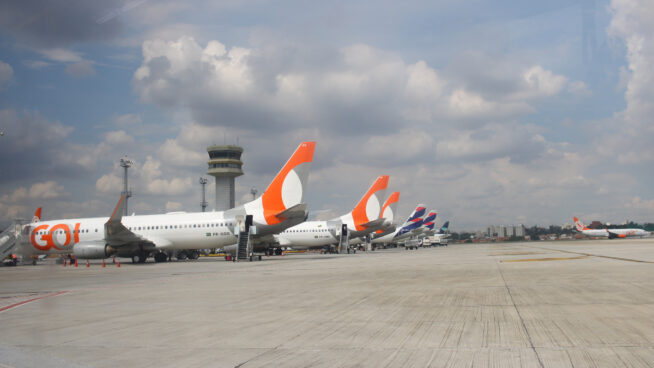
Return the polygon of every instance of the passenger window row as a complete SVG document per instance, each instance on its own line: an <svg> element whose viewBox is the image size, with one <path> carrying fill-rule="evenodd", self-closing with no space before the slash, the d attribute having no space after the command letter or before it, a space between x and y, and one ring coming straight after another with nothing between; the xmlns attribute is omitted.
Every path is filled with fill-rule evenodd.
<svg viewBox="0 0 654 368"><path fill-rule="evenodd" d="M131 231L154 230L172 230L192 228L209 228L227 226L233 226L233 223L228 222L226 223L216 223L194 224L163 225L145 226L139 226L127 227Z"/></svg>

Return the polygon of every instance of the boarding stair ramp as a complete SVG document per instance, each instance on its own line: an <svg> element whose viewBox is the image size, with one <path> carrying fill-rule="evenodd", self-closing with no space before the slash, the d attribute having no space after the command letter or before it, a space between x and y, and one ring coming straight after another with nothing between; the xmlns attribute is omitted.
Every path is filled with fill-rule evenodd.
<svg viewBox="0 0 654 368"><path fill-rule="evenodd" d="M250 256L252 255L252 246L250 230L252 223L252 215L247 215L246 217L244 226L242 231L239 231L236 256L236 261L251 260Z"/></svg>
<svg viewBox="0 0 654 368"><path fill-rule="evenodd" d="M342 224L341 226L341 230L338 247L338 253L342 254L347 252L348 254L349 252L349 233L348 229L347 224Z"/></svg>
<svg viewBox="0 0 654 368"><path fill-rule="evenodd" d="M0 260L5 258L7 255L11 254L16 247L18 243L17 238L19 228L17 223L12 224L0 233Z"/></svg>

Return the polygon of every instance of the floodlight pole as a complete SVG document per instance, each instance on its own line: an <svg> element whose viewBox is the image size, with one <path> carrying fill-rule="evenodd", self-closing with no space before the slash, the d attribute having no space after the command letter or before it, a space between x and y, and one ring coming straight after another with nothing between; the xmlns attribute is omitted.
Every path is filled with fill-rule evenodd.
<svg viewBox="0 0 654 368"><path fill-rule="evenodd" d="M120 193L124 195L125 204L124 211L124 216L128 216L128 198L132 196L132 192L128 190L128 168L133 165L133 161L129 159L126 155L125 157L120 159L120 166L124 168L124 188L122 193Z"/></svg>
<svg viewBox="0 0 654 368"><path fill-rule="evenodd" d="M202 188L202 199L201 204L202 212L205 212L208 204L207 205L205 194L205 187L208 182L208 181L206 178L200 177L199 182L201 184Z"/></svg>

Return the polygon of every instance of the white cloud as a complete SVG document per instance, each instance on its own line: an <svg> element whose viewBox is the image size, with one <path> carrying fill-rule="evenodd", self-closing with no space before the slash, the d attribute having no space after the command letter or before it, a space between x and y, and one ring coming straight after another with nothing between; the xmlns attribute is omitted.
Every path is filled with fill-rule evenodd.
<svg viewBox="0 0 654 368"><path fill-rule="evenodd" d="M584 82L580 81L573 81L568 84L568 86L567 90L572 94L580 96L590 96L592 93L588 87Z"/></svg>
<svg viewBox="0 0 654 368"><path fill-rule="evenodd" d="M95 186L97 191L103 193L116 193L122 190L123 187L122 178L116 175L112 174L105 174L98 179Z"/></svg>
<svg viewBox="0 0 654 368"><path fill-rule="evenodd" d="M527 87L521 94L521 98L533 98L549 96L557 94L563 90L567 83L567 78L563 76L554 74L552 71L546 70L541 65L535 65L524 72L522 76L523 80Z"/></svg>
<svg viewBox="0 0 654 368"><path fill-rule="evenodd" d="M12 79L13 75L13 68L8 64L0 60L0 90L4 89L7 83Z"/></svg>
<svg viewBox="0 0 654 368"><path fill-rule="evenodd" d="M449 160L481 162L503 157L507 157L516 162L529 162L542 156L546 151L547 143L536 127L532 126L513 124L493 124L475 130L450 132L441 136L437 145L436 152L437 157L442 160Z"/></svg>
<svg viewBox="0 0 654 368"><path fill-rule="evenodd" d="M81 61L73 63L67 65L66 70L65 68L67 74L77 77L85 77L90 76L95 74L95 70L91 62L86 60Z"/></svg>
<svg viewBox="0 0 654 368"><path fill-rule="evenodd" d="M178 195L186 193L192 189L192 184L190 178L174 178L169 180L163 179L157 179L153 180L147 184L147 189L149 194L160 195Z"/></svg>
<svg viewBox="0 0 654 368"><path fill-rule="evenodd" d="M283 63L287 50L276 50L274 44L264 48L247 49L236 47L228 48L217 40L209 41L204 48L192 37L182 37L173 41L149 40L142 43L143 62L134 75L132 82L135 91L143 101L169 108L177 108L190 113L195 122L212 126L235 127L245 130L280 133L303 126L310 120L320 130L327 132L337 130L341 134L367 135L371 131L387 134L395 130L399 120L407 126L426 123L441 127L449 119L474 119L483 125L489 119L512 119L535 111L528 101L554 95L563 91L568 79L536 65L514 72L512 78L519 81L514 90L489 97L458 82L449 81L424 61L406 65L397 54L377 49L365 44L357 44L334 51L328 62L319 68L303 64L312 61L299 58L292 64Z"/></svg>
<svg viewBox="0 0 654 368"><path fill-rule="evenodd" d="M650 200L646 200L639 198L641 197L635 196L630 203L627 203L627 207L630 208L654 210L654 199Z"/></svg>
<svg viewBox="0 0 654 368"><path fill-rule="evenodd" d="M182 147L177 140L167 139L160 147L158 157L166 162L166 163L180 166L184 166L190 163L196 163L208 160L208 155L202 153L197 149L200 147L197 143L190 146L190 148Z"/></svg>
<svg viewBox="0 0 654 368"><path fill-rule="evenodd" d="M114 123L119 126L128 126L136 124L140 124L142 121L141 115L137 114L124 114L122 115L116 116L114 119Z"/></svg>
<svg viewBox="0 0 654 368"><path fill-rule="evenodd" d="M53 49L44 49L38 50L42 55L49 59L53 61L65 63L76 63L81 62L84 60L80 54L70 50L59 48L55 48Z"/></svg>
<svg viewBox="0 0 654 368"><path fill-rule="evenodd" d="M28 68L38 70L42 69L51 65L53 65L51 63L41 60L28 60L23 63L28 67Z"/></svg>
<svg viewBox="0 0 654 368"><path fill-rule="evenodd" d="M32 185L29 192L29 196L32 198L41 199L49 199L61 197L61 196L66 194L64 188L60 185L53 181L48 181L41 183L36 183Z"/></svg>
<svg viewBox="0 0 654 368"><path fill-rule="evenodd" d="M181 203L177 202L167 201L165 207L166 211L178 211L182 209L183 208Z"/></svg>
<svg viewBox="0 0 654 368"><path fill-rule="evenodd" d="M105 134L105 141L112 145L127 145L134 144L134 138L126 133L126 132L122 130L115 131L109 132Z"/></svg>
<svg viewBox="0 0 654 368"><path fill-rule="evenodd" d="M435 143L432 137L426 134L417 134L412 130L402 130L397 133L386 136L371 136L362 146L362 152L366 159L384 163L387 165L392 165L414 161L431 161L435 155Z"/></svg>
<svg viewBox="0 0 654 368"><path fill-rule="evenodd" d="M626 164L641 164L654 161L654 147L651 143L654 138L654 127L651 123L651 118L654 114L654 71L651 67L654 56L654 4L648 1L626 0L615 0L610 4L613 15L609 29L609 35L621 40L626 46L628 66L628 73L621 71L621 78L626 84L625 98L627 105L625 110L615 115L615 130L600 143L603 153L608 158L617 158L618 162Z"/></svg>

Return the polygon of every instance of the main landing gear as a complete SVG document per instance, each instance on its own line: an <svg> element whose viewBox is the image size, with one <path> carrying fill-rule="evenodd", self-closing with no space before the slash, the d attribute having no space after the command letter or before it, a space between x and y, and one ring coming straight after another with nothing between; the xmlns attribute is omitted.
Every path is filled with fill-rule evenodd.
<svg viewBox="0 0 654 368"><path fill-rule="evenodd" d="M135 263L145 263L148 256L148 253L146 252L141 252L137 254L132 256L132 262Z"/></svg>
<svg viewBox="0 0 654 368"><path fill-rule="evenodd" d="M155 262L159 263L160 262L164 262L168 261L168 256L166 253L162 252L158 252L154 254L154 258Z"/></svg>

